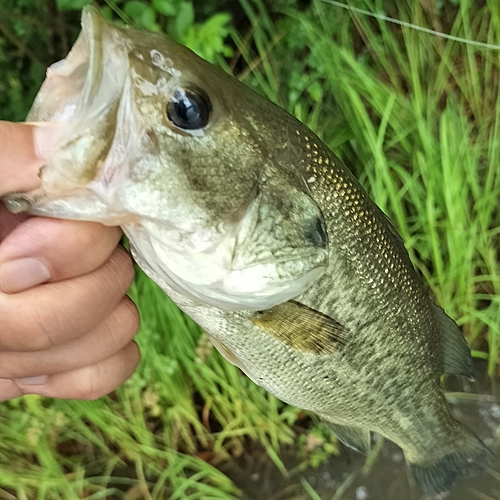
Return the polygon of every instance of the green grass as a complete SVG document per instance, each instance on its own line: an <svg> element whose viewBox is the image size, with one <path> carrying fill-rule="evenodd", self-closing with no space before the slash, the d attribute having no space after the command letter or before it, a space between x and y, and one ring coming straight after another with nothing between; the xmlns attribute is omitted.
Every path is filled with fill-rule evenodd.
<svg viewBox="0 0 500 500"><path fill-rule="evenodd" d="M498 260L500 216L498 205L500 198L500 148L499 53L475 48L348 12L318 1L302 13L289 7L282 19L269 15L260 1L240 0L253 28L250 33L232 33L242 58L220 63L236 68L245 82L280 104L313 128L356 173L378 204L391 216L405 241L413 261L426 278L439 303L459 321L476 355L488 360L489 373L495 373L500 354L500 270ZM94 402L51 401L32 396L0 405L0 498L39 499L107 498L186 499L239 499L239 493L230 480L203 459L205 451L221 457L238 456L248 439L260 442L285 474L279 455L280 446L297 444L298 440L292 429L299 411L284 405L254 384L212 350L198 327L175 308L158 288L140 273L130 293L141 309L142 325L138 339L142 353L141 365L133 378L111 396ZM480 9L471 1L462 1L457 9L449 4L435 14L423 11L419 2L350 1L351 5L378 12L386 5L389 15L427 27L442 26L449 34L500 44L500 6L493 0ZM314 499L318 495L304 482L304 492Z"/></svg>
<svg viewBox="0 0 500 500"><path fill-rule="evenodd" d="M361 179L377 203L391 216L407 244L413 261L426 278L440 304L461 323L472 346L476 345L481 333L486 333L489 346L489 370L492 375L497 363L499 326L498 296L500 281L498 262L498 240L500 185L500 170L497 166L499 119L498 52L482 51L406 28L391 30L383 23L360 17L356 20L372 59L369 64L347 45L331 43L331 36L347 40L347 27L334 31L332 8L317 3L323 32L319 41L314 23L304 23L313 47L312 51L325 68L329 91L336 96L339 109L351 134L349 141L357 156L347 156L347 161L356 167ZM498 17L488 15L488 7L477 11L472 2L461 2L462 6L450 30L465 37L499 44L500 26ZM424 14L415 2L410 16L409 9L400 9L398 18L425 25Z"/></svg>
<svg viewBox="0 0 500 500"><path fill-rule="evenodd" d="M497 164L500 152L499 51L484 50L350 12L316 0L310 14L289 12L291 30L300 41L289 42L288 49L299 43L310 48L304 63L296 63L295 80L276 87L291 58L280 52L284 64L270 64L277 31L263 22L259 31L258 57L263 61L248 80L272 100L280 103L314 129L355 173L380 207L391 217L404 239L413 261L429 284L438 301L462 326L471 346L478 348L477 356L489 359L489 373L493 374L498 360L500 271L498 266L499 230L500 169ZM474 1L461 1L460 8L442 11L449 32L457 36L500 44L500 8L494 1L479 10ZM348 4L381 13L383 3L395 18L429 28L442 24L443 20L423 11L418 2L395 2L349 1ZM264 15L255 8L250 15L259 23ZM322 88L317 98L318 80ZM450 21L450 10L456 16Z"/></svg>

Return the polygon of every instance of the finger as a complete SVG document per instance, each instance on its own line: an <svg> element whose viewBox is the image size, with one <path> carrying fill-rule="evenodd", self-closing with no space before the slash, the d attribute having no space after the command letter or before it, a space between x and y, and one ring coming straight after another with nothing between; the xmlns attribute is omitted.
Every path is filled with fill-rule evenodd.
<svg viewBox="0 0 500 500"><path fill-rule="evenodd" d="M38 173L44 161L38 157L35 148L35 139L34 135L35 127L21 123L15 123L0 121L0 196L13 191L26 191L36 188L40 183Z"/></svg>
<svg viewBox="0 0 500 500"><path fill-rule="evenodd" d="M0 340L0 351L29 351L46 350L51 347L66 343L95 328L117 307L128 289L133 279L134 272L130 256L123 248L118 247L107 262L94 272L71 280L47 284L16 294L0 293L0 317L2 321Z"/></svg>
<svg viewBox="0 0 500 500"><path fill-rule="evenodd" d="M14 214L10 213L4 205L0 201L0 243L4 240L7 235L13 230L23 221L31 217L27 214L23 213L18 214Z"/></svg>
<svg viewBox="0 0 500 500"><path fill-rule="evenodd" d="M138 364L140 357L139 349L136 343L132 341L120 351L109 358L96 364L68 372L51 375L45 379L35 380L33 384L26 384L18 381L14 382L24 394L31 393L53 398L94 400L107 394L112 391L131 376Z"/></svg>
<svg viewBox="0 0 500 500"><path fill-rule="evenodd" d="M55 282L83 275L96 269L109 258L121 238L121 229L117 227L107 227L97 223L33 217L25 221L10 232L0 245L0 290L11 293L15 293L46 282Z"/></svg>
<svg viewBox="0 0 500 500"><path fill-rule="evenodd" d="M0 379L9 379L30 378L70 371L97 363L108 358L125 347L137 333L139 326L139 315L135 305L129 298L125 298L106 320L90 332L69 343L43 351L27 352L0 352Z"/></svg>
<svg viewBox="0 0 500 500"><path fill-rule="evenodd" d="M7 379L0 379L0 402L6 401L23 395L23 392L21 388L15 384L13 380Z"/></svg>

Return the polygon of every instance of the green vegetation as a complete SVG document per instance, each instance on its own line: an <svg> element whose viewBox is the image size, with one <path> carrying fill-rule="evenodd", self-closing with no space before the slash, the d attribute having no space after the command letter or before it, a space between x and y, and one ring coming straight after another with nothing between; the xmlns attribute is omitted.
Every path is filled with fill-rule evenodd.
<svg viewBox="0 0 500 500"><path fill-rule="evenodd" d="M354 13L323 2L236 0L209 2L176 0L110 1L100 3L107 17L127 20L145 28L164 31L239 76L243 81L290 111L316 131L355 172L378 204L391 216L406 243L413 261L427 280L439 303L461 324L475 355L487 359L490 375L496 371L500 354L500 267L499 262L500 136L500 52L473 47ZM35 396L0 404L0 498L39 499L116 498L131 499L233 499L241 496L231 481L213 466L223 459L238 456L250 440L259 442L286 475L279 453L283 445L296 446L304 463L316 463L337 450L317 428L308 431L300 410L284 405L251 382L213 350L197 326L179 312L155 285L139 272L130 294L141 309L142 328L138 338L143 359L135 376L111 396L94 402L50 401ZM86 0L5 0L0 8L0 119L23 119L48 64L63 55L78 32L78 11ZM500 7L497 1L414 1L346 0L351 5L464 38L500 44ZM298 432L317 436L321 445L311 454ZM318 498L309 483L303 482L304 494Z"/></svg>

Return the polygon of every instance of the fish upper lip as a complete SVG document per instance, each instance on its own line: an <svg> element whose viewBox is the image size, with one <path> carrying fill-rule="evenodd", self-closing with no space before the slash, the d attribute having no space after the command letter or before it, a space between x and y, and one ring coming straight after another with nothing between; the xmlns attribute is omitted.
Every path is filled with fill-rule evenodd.
<svg viewBox="0 0 500 500"><path fill-rule="evenodd" d="M88 6L83 9L82 18L82 29L76 41L66 57L50 66L43 84L28 115L27 120L36 122L43 121L69 123L81 114L98 94L100 88L104 83L104 65L106 56L104 49L104 34L107 28L106 23L98 11L93 7Z"/></svg>
<svg viewBox="0 0 500 500"><path fill-rule="evenodd" d="M91 6L87 6L83 9L82 16L82 42L85 43L88 51L88 68L80 97L79 108L85 107L96 95L102 82L104 74L103 68L104 64L103 35L105 26L105 22L96 8Z"/></svg>

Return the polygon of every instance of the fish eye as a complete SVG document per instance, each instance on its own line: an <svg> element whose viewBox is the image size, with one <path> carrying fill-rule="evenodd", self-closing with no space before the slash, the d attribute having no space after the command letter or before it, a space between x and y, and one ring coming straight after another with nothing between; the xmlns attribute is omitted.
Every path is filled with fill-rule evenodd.
<svg viewBox="0 0 500 500"><path fill-rule="evenodd" d="M207 95L201 91L181 88L177 90L173 93L167 106L167 115L169 120L177 127L186 130L191 130L202 129L208 124L211 110L210 101Z"/></svg>

